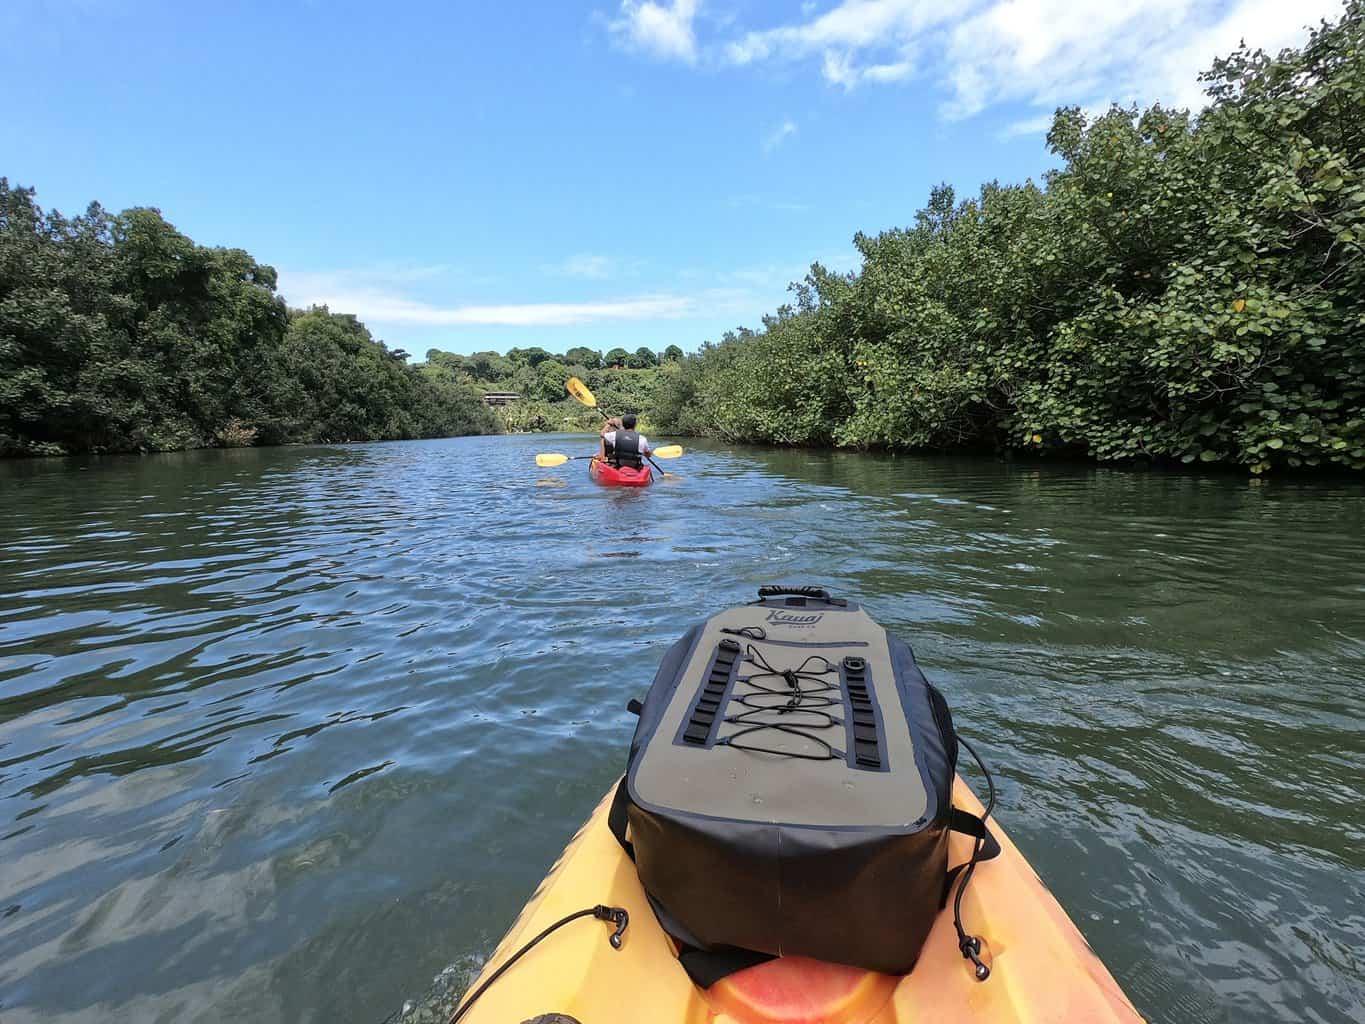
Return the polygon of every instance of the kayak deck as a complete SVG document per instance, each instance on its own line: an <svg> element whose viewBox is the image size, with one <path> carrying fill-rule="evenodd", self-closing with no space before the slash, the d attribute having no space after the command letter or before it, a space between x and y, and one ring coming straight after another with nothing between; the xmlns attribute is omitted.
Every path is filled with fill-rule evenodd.
<svg viewBox="0 0 1365 1024"><path fill-rule="evenodd" d="M992 977L979 983L956 947L950 904L938 917L914 971L900 978L798 958L782 958L736 973L703 992L694 986L677 961L674 946L655 920L634 868L607 826L608 796L572 840L491 957L471 991L535 935L567 914L599 903L627 908L631 919L619 952L609 944L610 926L590 918L567 925L537 945L481 996L461 1024L518 1024L544 1014L564 1014L584 1024L902 1024L990 1022L1099 1024L1142 1019L1068 917L997 823L990 826L1003 848L999 858L980 864L962 902L968 930L982 937ZM981 805L959 777L954 787L954 804L980 814ZM972 840L955 833L950 840L950 864L966 861Z"/></svg>

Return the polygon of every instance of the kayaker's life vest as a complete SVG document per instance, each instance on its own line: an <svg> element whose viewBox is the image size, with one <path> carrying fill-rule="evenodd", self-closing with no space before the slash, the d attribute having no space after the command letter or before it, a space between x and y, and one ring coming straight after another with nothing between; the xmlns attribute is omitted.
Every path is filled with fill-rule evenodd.
<svg viewBox="0 0 1365 1024"><path fill-rule="evenodd" d="M615 467L641 468L643 464L640 449L640 436L637 431L618 428L614 433L614 443L610 443L604 438L607 461Z"/></svg>
<svg viewBox="0 0 1365 1024"><path fill-rule="evenodd" d="M897 975L911 969L957 875L947 863L950 829L976 835L979 861L999 853L982 820L951 805L958 744L947 702L919 671L910 649L857 606L811 588L761 588L759 601L722 612L691 628L667 653L643 703L631 702L640 718L609 821L635 865L662 926L682 945L681 962L703 988L731 972L778 955L801 955Z"/></svg>

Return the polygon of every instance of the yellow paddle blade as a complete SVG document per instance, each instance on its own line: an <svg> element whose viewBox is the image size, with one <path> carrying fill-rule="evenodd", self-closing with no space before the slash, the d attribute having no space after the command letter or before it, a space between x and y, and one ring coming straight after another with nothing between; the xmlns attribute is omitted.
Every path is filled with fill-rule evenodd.
<svg viewBox="0 0 1365 1024"><path fill-rule="evenodd" d="M683 455L683 449L681 445L669 445L652 449L651 453L654 457L662 459L672 459L677 458Z"/></svg>
<svg viewBox="0 0 1365 1024"><path fill-rule="evenodd" d="M579 379L571 376L566 382L566 389L571 396L586 406L595 408L597 404L596 398L588 387Z"/></svg>
<svg viewBox="0 0 1365 1024"><path fill-rule="evenodd" d="M563 454L547 453L542 453L535 456L536 464L541 467L547 468L560 466L569 461L569 457Z"/></svg>

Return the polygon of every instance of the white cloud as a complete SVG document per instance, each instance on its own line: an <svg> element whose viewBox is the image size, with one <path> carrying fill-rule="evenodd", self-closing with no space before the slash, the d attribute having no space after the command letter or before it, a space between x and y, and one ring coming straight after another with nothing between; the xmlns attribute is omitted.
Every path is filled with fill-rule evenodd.
<svg viewBox="0 0 1365 1024"><path fill-rule="evenodd" d="M850 53L830 51L824 54L821 71L826 81L849 90L864 82L884 83L898 81L910 76L915 69L914 62L908 58L892 62L859 66Z"/></svg>
<svg viewBox="0 0 1365 1024"><path fill-rule="evenodd" d="M579 253L568 258L562 263L550 268L551 272L565 276L602 280L613 276L617 269L615 263L607 256L589 253Z"/></svg>
<svg viewBox="0 0 1365 1024"><path fill-rule="evenodd" d="M699 5L699 0L674 0L670 3L659 3L652 0L622 0L619 16L609 24L614 36L625 44L657 57L693 63L697 60L697 47L693 24Z"/></svg>
<svg viewBox="0 0 1365 1024"><path fill-rule="evenodd" d="M1340 12L1341 0L1113 0L1088 8L1085 17L1077 17L1072 0L1003 0L989 5L954 29L946 50L950 98L942 111L950 118L970 116L994 104L1022 100L1038 107L1077 104L1103 109L1110 103L1162 104L1199 109L1206 103L1198 73L1242 42L1274 51L1307 39L1306 25Z"/></svg>
<svg viewBox="0 0 1365 1024"><path fill-rule="evenodd" d="M776 127L764 135L762 142L763 153L770 153L777 149L789 138L797 134L798 128L796 122L787 117Z"/></svg>
<svg viewBox="0 0 1365 1024"><path fill-rule="evenodd" d="M1053 114L1048 114L1013 122L997 134L997 138L1003 141L1025 135L1034 135L1043 134L1049 131L1053 122Z"/></svg>
<svg viewBox="0 0 1365 1024"><path fill-rule="evenodd" d="M1206 23L1191 35L1171 40L1173 44L1159 52L1153 72L1161 90L1160 99L1172 105L1197 108L1206 102L1196 75L1208 68L1214 58L1231 52L1243 40L1274 55L1284 48L1301 45L1307 38L1306 26L1316 26L1321 20L1337 20L1342 14L1342 0L1238 0L1219 18Z"/></svg>
<svg viewBox="0 0 1365 1024"><path fill-rule="evenodd" d="M886 63L869 65L861 70L861 80L883 83L899 81L911 75L915 68L914 64L910 59Z"/></svg>
<svg viewBox="0 0 1365 1024"><path fill-rule="evenodd" d="M1104 73L1148 54L1155 23L1162 20L1181 21L1192 0L1113 0L1091 7L1084 17L1077 17L1070 0L1007 0L987 6L958 25L948 36L946 52L950 98L942 109L949 118L969 117L996 102L1021 99L1049 104L1084 99L1111 76Z"/></svg>
<svg viewBox="0 0 1365 1024"><path fill-rule="evenodd" d="M818 55L827 66L832 64L840 78L836 84L846 84L843 78L862 71L855 61L858 55L897 53L895 61L873 60L875 67L898 70L889 72L892 78L900 76L899 65L908 65L910 53L926 31L953 19L970 6L972 0L845 0L832 9L806 22L749 32L725 46L725 57L732 63L743 65L771 59L795 60Z"/></svg>
<svg viewBox="0 0 1365 1024"><path fill-rule="evenodd" d="M476 305L443 305L417 300L384 283L366 283L358 272L280 272L280 291L294 308L326 304L333 312L353 313L364 322L376 325L442 326L469 325L526 326L563 326L609 321L640 321L683 318L695 312L698 302L690 297L664 293L640 295L608 300L569 302L536 302Z"/></svg>
<svg viewBox="0 0 1365 1024"><path fill-rule="evenodd" d="M1342 0L918 0L840 0L825 10L806 2L792 20L772 26L737 31L706 24L716 38L697 42L693 23L698 5L677 0L669 6L624 0L621 22L639 47L661 56L747 67L779 62L808 66L831 85L845 89L917 79L932 83L942 95L941 112L948 119L967 118L999 104L1021 104L1041 108L1075 104L1103 110L1110 102L1202 107L1205 101L1198 74L1241 42L1273 52L1306 40L1306 26L1342 16ZM1005 130L1008 135L1038 130L1036 118Z"/></svg>

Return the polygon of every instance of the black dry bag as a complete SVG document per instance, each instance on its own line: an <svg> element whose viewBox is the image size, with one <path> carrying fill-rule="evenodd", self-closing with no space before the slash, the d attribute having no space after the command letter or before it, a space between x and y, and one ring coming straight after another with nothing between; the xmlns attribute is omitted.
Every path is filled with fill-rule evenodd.
<svg viewBox="0 0 1365 1024"><path fill-rule="evenodd" d="M642 705L626 772L611 810L612 828L636 863L639 877L663 926L681 945L683 965L700 985L775 955L801 955L889 973L911 969L941 908L949 885L948 834L954 828L977 835L983 860L998 850L981 821L951 804L958 745L947 703L920 671L908 646L888 633L860 608L812 588L764 587L756 603L726 610L691 628L667 653Z"/></svg>

